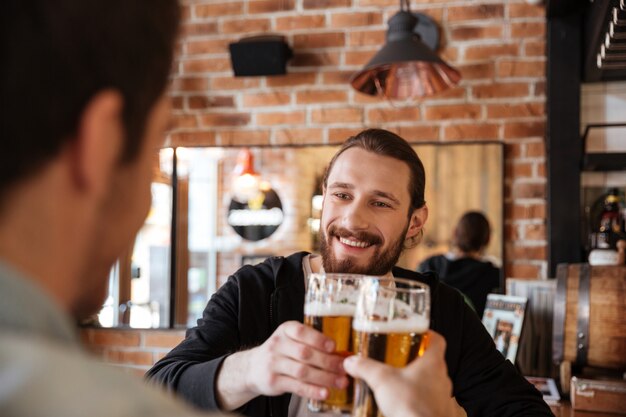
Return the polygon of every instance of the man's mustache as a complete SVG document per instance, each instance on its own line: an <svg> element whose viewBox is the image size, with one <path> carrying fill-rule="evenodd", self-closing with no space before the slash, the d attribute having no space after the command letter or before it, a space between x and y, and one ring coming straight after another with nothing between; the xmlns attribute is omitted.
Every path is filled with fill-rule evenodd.
<svg viewBox="0 0 626 417"><path fill-rule="evenodd" d="M382 243L382 239L377 235L367 232L363 231L359 231L353 232L347 229L334 225L330 225L328 229L328 237L334 236L342 238L356 240L367 243L367 244L374 245Z"/></svg>

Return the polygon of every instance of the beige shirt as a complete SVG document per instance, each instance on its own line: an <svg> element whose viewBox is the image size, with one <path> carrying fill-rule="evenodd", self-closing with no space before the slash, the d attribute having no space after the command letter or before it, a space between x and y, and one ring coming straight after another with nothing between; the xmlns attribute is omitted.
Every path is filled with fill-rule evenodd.
<svg viewBox="0 0 626 417"><path fill-rule="evenodd" d="M201 416L201 414L154 387L147 386L139 377L126 374L111 366L99 363L83 351L72 321L41 289L7 264L0 261L0 417L164 417Z"/></svg>

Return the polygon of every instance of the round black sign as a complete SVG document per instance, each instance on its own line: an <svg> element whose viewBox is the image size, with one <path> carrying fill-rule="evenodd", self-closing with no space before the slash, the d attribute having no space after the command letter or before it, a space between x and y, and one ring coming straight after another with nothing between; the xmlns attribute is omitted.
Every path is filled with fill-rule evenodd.
<svg viewBox="0 0 626 417"><path fill-rule="evenodd" d="M258 197L253 198L245 203L239 202L232 198L230 203L227 222L235 231L239 235L246 240L257 241L267 238L273 234L283 221L283 214L281 201L276 192L271 188L265 191L260 191Z"/></svg>

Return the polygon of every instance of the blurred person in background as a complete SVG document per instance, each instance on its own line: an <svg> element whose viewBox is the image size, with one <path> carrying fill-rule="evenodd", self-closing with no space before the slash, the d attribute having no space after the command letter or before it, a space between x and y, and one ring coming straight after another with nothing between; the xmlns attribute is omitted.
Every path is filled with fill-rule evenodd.
<svg viewBox="0 0 626 417"><path fill-rule="evenodd" d="M441 281L459 290L467 298L479 317L482 317L486 302L487 294L496 291L500 285L500 269L484 258L485 251L490 241L491 229L488 219L481 213L476 211L470 211L462 215L454 229L452 237L452 246L449 253L434 256L427 259L418 266L418 272L425 272L429 271L436 272Z"/></svg>

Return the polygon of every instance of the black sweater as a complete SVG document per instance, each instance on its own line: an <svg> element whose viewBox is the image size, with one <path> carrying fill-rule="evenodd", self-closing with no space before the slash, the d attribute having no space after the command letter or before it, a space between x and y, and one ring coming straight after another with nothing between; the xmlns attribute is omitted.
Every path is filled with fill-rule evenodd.
<svg viewBox="0 0 626 417"><path fill-rule="evenodd" d="M303 321L304 287L303 258L308 253L300 252L287 257L273 257L258 265L242 267L212 296L197 326L188 330L184 340L148 371L147 377L164 384L195 405L207 409L218 409L215 391L216 376L225 357L232 353L259 345L267 339L281 323L291 320ZM466 305L458 291L440 283L435 274L422 274L394 267L393 275L426 282L431 288L431 329L443 335L447 342L446 359L449 375L453 383L453 395L469 416L552 416L540 393L517 372L511 363L503 358L474 312ZM287 417L290 393L275 397L257 397L236 411L252 417Z"/></svg>

